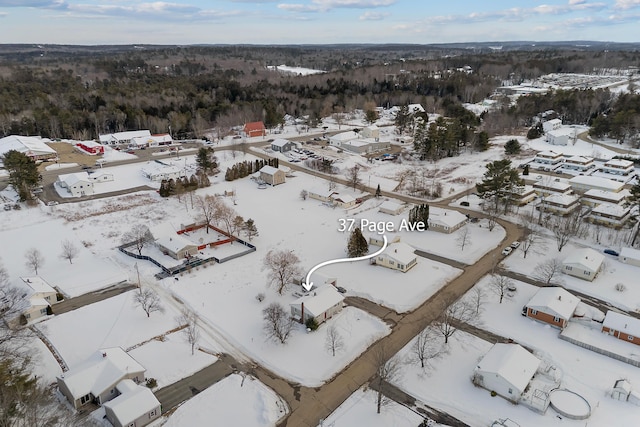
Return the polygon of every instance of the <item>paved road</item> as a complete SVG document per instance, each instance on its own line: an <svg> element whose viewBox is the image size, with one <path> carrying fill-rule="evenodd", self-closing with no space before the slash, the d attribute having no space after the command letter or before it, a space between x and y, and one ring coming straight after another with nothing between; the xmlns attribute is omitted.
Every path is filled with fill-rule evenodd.
<svg viewBox="0 0 640 427"><path fill-rule="evenodd" d="M402 316L390 308L374 303L367 299L355 296L347 296L344 301L347 305L355 307L367 312L389 324L393 328L402 317Z"/></svg>
<svg viewBox="0 0 640 427"><path fill-rule="evenodd" d="M60 314L68 312L84 306L110 298L136 288L136 285L130 284L117 285L103 290L93 292L76 297L63 300L51 306L54 314Z"/></svg>

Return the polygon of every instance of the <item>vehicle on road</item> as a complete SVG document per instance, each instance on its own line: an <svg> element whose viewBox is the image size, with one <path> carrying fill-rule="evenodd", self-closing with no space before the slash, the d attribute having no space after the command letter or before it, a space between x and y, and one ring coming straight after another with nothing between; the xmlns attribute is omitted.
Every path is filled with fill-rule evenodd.
<svg viewBox="0 0 640 427"><path fill-rule="evenodd" d="M610 249L605 249L604 252L606 254L614 256L619 256L619 253L617 251Z"/></svg>
<svg viewBox="0 0 640 427"><path fill-rule="evenodd" d="M55 206L59 204L57 201L50 201L45 204L48 206Z"/></svg>
<svg viewBox="0 0 640 427"><path fill-rule="evenodd" d="M502 255L507 256L511 253L513 249L511 247L507 247L503 249L502 254Z"/></svg>
<svg viewBox="0 0 640 427"><path fill-rule="evenodd" d="M520 246L520 242L519 241L516 241L512 242L510 246L512 249L516 249Z"/></svg>

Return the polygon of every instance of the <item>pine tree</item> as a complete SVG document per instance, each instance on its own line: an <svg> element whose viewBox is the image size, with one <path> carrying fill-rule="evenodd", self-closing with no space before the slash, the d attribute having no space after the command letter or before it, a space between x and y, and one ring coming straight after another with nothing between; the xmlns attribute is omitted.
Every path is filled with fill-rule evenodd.
<svg viewBox="0 0 640 427"><path fill-rule="evenodd" d="M512 155L520 153L521 147L519 142L515 139L510 139L505 145L505 153L508 155Z"/></svg>
<svg viewBox="0 0 640 427"><path fill-rule="evenodd" d="M250 218L245 221L244 227L245 233L248 239L251 241L253 237L258 236L258 231L256 227L253 219Z"/></svg>
<svg viewBox="0 0 640 427"><path fill-rule="evenodd" d="M422 223L424 228L428 228L429 209L429 205L425 204L420 204L422 205L417 205L410 209L408 219L408 224L414 225L420 222Z"/></svg>
<svg viewBox="0 0 640 427"><path fill-rule="evenodd" d="M362 256L368 254L368 244L359 227L356 227L352 232L350 236L347 249L348 255L351 258Z"/></svg>
<svg viewBox="0 0 640 427"><path fill-rule="evenodd" d="M381 197L381 191L380 184L378 184L377 187L375 194L376 199Z"/></svg>
<svg viewBox="0 0 640 427"><path fill-rule="evenodd" d="M225 175L225 181L232 181L233 179L232 170L231 168L227 168Z"/></svg>

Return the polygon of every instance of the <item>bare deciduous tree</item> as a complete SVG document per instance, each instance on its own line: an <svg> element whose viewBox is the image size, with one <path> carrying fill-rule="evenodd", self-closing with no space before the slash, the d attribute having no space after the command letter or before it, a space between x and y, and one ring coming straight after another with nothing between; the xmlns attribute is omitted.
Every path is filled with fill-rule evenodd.
<svg viewBox="0 0 640 427"><path fill-rule="evenodd" d="M179 326L185 325L184 329L181 330L184 335L186 340L189 344L191 348L191 354L194 355L196 346L199 339L199 332L197 324L198 317L193 311L189 310L184 310L178 320Z"/></svg>
<svg viewBox="0 0 640 427"><path fill-rule="evenodd" d="M287 341L293 329L294 321L281 304L277 303L271 303L268 307L263 310L263 314L264 324L263 328L268 338L272 339L283 344Z"/></svg>
<svg viewBox="0 0 640 427"><path fill-rule="evenodd" d="M582 237L587 230L587 227L583 217L579 209L566 216L555 216L550 223L550 227L556 240L557 248L559 252L568 244L571 238Z"/></svg>
<svg viewBox="0 0 640 427"><path fill-rule="evenodd" d="M209 227L212 223L214 219L214 215L216 208L219 203L217 197L210 195L205 195L204 197L200 196L196 196L195 201L195 206L200 210L200 214L206 225L206 233L210 232L209 231Z"/></svg>
<svg viewBox="0 0 640 427"><path fill-rule="evenodd" d="M152 312L164 312L164 308L158 295L156 292L149 288L140 288L139 291L134 294L134 300L136 304L142 308L149 318Z"/></svg>
<svg viewBox="0 0 640 427"><path fill-rule="evenodd" d="M553 280L558 278L562 271L562 265L561 261L554 257L553 258L549 258L537 264L534 270L533 274L533 278L543 283L547 286L554 282L557 284L561 284L563 280Z"/></svg>
<svg viewBox="0 0 640 427"><path fill-rule="evenodd" d="M471 237L469 228L465 226L460 229L457 233L456 242L457 246L459 247L461 251L464 251L465 246L471 246L472 242L471 241Z"/></svg>
<svg viewBox="0 0 640 427"><path fill-rule="evenodd" d="M444 306L441 313L434 323L435 327L445 339L445 344L447 344L450 337L454 335L457 330L457 324L471 322L475 317L475 311L469 301L463 300L457 300L452 302L448 300L443 303Z"/></svg>
<svg viewBox="0 0 640 427"><path fill-rule="evenodd" d="M25 258L26 260L25 265L29 268L33 270L36 275L38 274L38 270L44 263L44 258L40 251L36 248L32 248L27 250L25 254Z"/></svg>
<svg viewBox="0 0 640 427"><path fill-rule="evenodd" d="M300 193L300 197L302 200L306 200L308 196L308 191L303 189Z"/></svg>
<svg viewBox="0 0 640 427"><path fill-rule="evenodd" d="M503 303L502 302L505 296L507 296L508 289L512 286L513 282L508 277L498 274L493 274L490 279L489 284L491 291L499 297L499 303Z"/></svg>
<svg viewBox="0 0 640 427"><path fill-rule="evenodd" d="M439 331L430 326L421 331L416 337L411 349L412 354L416 362L419 362L423 369L428 366L429 362L438 359L446 354L447 350L440 340L440 336Z"/></svg>
<svg viewBox="0 0 640 427"><path fill-rule="evenodd" d="M476 315L480 314L483 305L486 297L485 292L482 288L478 286L474 286L469 293L469 300L472 304L475 311Z"/></svg>
<svg viewBox="0 0 640 427"><path fill-rule="evenodd" d="M263 269L266 268L269 272L268 276L269 284L276 287L277 293L282 294L294 277L301 275L301 269L299 265L300 261L298 257L291 251L281 250L271 250L266 255L263 261Z"/></svg>
<svg viewBox="0 0 640 427"><path fill-rule="evenodd" d="M332 325L327 328L326 332L325 343L325 348L333 354L331 355L335 357L336 351L340 351L344 346L344 341L342 336L339 332L335 325Z"/></svg>
<svg viewBox="0 0 640 427"><path fill-rule="evenodd" d="M125 233L122 237L122 243L130 243L138 252L140 256L142 251L145 246L153 241L153 237L149 229L146 225L138 224L133 226L131 230Z"/></svg>
<svg viewBox="0 0 640 427"><path fill-rule="evenodd" d="M68 260L72 264L73 259L77 257L79 250L75 244L66 238L61 244L61 252L60 257Z"/></svg>
<svg viewBox="0 0 640 427"><path fill-rule="evenodd" d="M376 375L373 381L377 395L376 403L377 413L379 414L383 405L390 401L385 395L386 392L390 383L396 380L400 377L402 364L400 359L396 356L392 357L392 355L386 348L383 343L379 343L374 349L372 353L372 362L376 369Z"/></svg>
<svg viewBox="0 0 640 427"><path fill-rule="evenodd" d="M360 166L356 164L352 167L347 169L345 173L345 176L351 187L355 190L356 190L357 186L360 185L361 181L360 174Z"/></svg>

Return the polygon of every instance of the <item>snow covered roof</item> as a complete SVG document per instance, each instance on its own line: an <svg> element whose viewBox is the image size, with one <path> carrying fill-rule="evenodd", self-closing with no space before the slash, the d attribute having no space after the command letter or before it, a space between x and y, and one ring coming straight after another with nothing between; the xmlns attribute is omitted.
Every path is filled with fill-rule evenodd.
<svg viewBox="0 0 640 427"><path fill-rule="evenodd" d="M131 379L126 379L119 382L116 387L121 394L112 400L104 403L103 407L109 407L122 426L127 426L134 422L139 416L148 413L161 405L151 390L147 387L142 386L135 384Z"/></svg>
<svg viewBox="0 0 640 427"><path fill-rule="evenodd" d="M173 235L165 235L157 238L156 243L161 246L175 253L176 253L182 250L186 247L197 246L196 244L187 238L179 234L175 234Z"/></svg>
<svg viewBox="0 0 640 427"><path fill-rule="evenodd" d="M64 373L59 378L64 382L74 398L79 398L91 393L95 396L99 395L122 379L129 373L144 372L144 368L120 347L114 347L97 351L86 361L82 364Z"/></svg>
<svg viewBox="0 0 640 427"><path fill-rule="evenodd" d="M596 199L603 199L618 203L624 200L629 194L628 190L624 190L619 192L614 192L598 189L590 189L584 193L584 197L592 197Z"/></svg>
<svg viewBox="0 0 640 427"><path fill-rule="evenodd" d="M398 203L388 200L386 201L385 201L379 206L379 210L383 210L395 212L400 210L402 207L402 205Z"/></svg>
<svg viewBox="0 0 640 427"><path fill-rule="evenodd" d="M120 132L108 134L99 135L99 139L100 143L109 142L128 141L134 138L139 137L147 137L151 136L150 130L138 130L136 131L130 131Z"/></svg>
<svg viewBox="0 0 640 427"><path fill-rule="evenodd" d="M533 185L534 188L539 189L546 189L556 191L565 191L570 189L571 185L566 181L557 181L553 181L543 182L535 182Z"/></svg>
<svg viewBox="0 0 640 427"><path fill-rule="evenodd" d="M580 265L587 269L591 271L598 271L600 268L604 259L604 255L590 248L580 248L571 253L569 256L564 259L563 264Z"/></svg>
<svg viewBox="0 0 640 427"><path fill-rule="evenodd" d="M540 360L518 344L514 344L496 343L487 353L478 364L477 370L485 372L493 373L501 377L522 393L540 365Z"/></svg>
<svg viewBox="0 0 640 427"><path fill-rule="evenodd" d="M566 136L575 136L577 132L575 128L567 127L562 127L560 128L548 131L547 134L555 137Z"/></svg>
<svg viewBox="0 0 640 427"><path fill-rule="evenodd" d="M633 161L621 159L615 159L615 158L609 160L605 162L603 166L607 167L626 168L631 167L634 165Z"/></svg>
<svg viewBox="0 0 640 427"><path fill-rule="evenodd" d="M344 298L336 289L333 285L325 284L315 289L309 294L299 298L290 304L298 306L304 303L305 312L306 311L315 317L323 313L327 310L336 305L342 303Z"/></svg>
<svg viewBox="0 0 640 427"><path fill-rule="evenodd" d="M59 175L58 180L62 182L68 187L72 186L80 182L90 182L90 180L87 172L75 172L77 173L63 174Z"/></svg>
<svg viewBox="0 0 640 427"><path fill-rule="evenodd" d="M603 324L603 328L606 327L610 329L618 331L636 337L640 337L640 319L635 318L609 310L606 314Z"/></svg>
<svg viewBox="0 0 640 427"><path fill-rule="evenodd" d="M570 179L569 182L572 186L576 184L596 187L603 188L613 191L619 191L623 188L624 184L613 180L601 177L592 176L584 175L579 175Z"/></svg>
<svg viewBox="0 0 640 427"><path fill-rule="evenodd" d="M333 141L345 142L357 139L359 138L359 133L357 133L353 131L346 131L348 132L344 132L336 134L329 138Z"/></svg>
<svg viewBox="0 0 640 427"><path fill-rule="evenodd" d="M275 175L276 171L277 173L279 169L268 165L264 165L260 170L261 173L264 173L270 175Z"/></svg>
<svg viewBox="0 0 640 427"><path fill-rule="evenodd" d="M43 279L39 276L31 276L29 277L21 277L21 279L27 287L28 286L35 293L56 293L56 290L52 287Z"/></svg>
<svg viewBox="0 0 640 427"><path fill-rule="evenodd" d="M571 318L580 300L579 298L573 295L561 287L547 287L539 289L536 293L529 301L526 306L531 309L546 313L566 320Z"/></svg>
<svg viewBox="0 0 640 427"><path fill-rule="evenodd" d="M597 214L611 216L618 218L621 218L625 216L630 213L630 208L615 204L603 203L595 207L591 212L593 214Z"/></svg>
<svg viewBox="0 0 640 427"><path fill-rule="evenodd" d="M271 144L272 146L283 147L288 144L291 144L292 142L286 139L278 138L271 142Z"/></svg>
<svg viewBox="0 0 640 427"><path fill-rule="evenodd" d="M619 258L625 258L629 259L640 260L640 250L635 249L633 248L625 247L620 250L619 254Z"/></svg>
<svg viewBox="0 0 640 427"><path fill-rule="evenodd" d="M147 163L142 169L142 173L146 176L151 178L155 176L164 174L181 173L185 172L184 168L177 166L156 161L152 161Z"/></svg>
<svg viewBox="0 0 640 427"><path fill-rule="evenodd" d="M77 144L81 144L86 147L102 147L103 145L93 140L87 140L83 141L78 141Z"/></svg>
<svg viewBox="0 0 640 427"><path fill-rule="evenodd" d="M536 157L545 158L557 158L562 157L562 153L560 153L550 150L545 151L537 152Z"/></svg>
<svg viewBox="0 0 640 427"><path fill-rule="evenodd" d="M552 204L565 206L569 206L578 202L579 198L573 195L563 194L553 194L544 198L544 203L548 204Z"/></svg>
<svg viewBox="0 0 640 427"><path fill-rule="evenodd" d="M344 203L350 203L356 200L356 198L348 194L342 194L336 193L330 196L333 200L338 201Z"/></svg>
<svg viewBox="0 0 640 427"><path fill-rule="evenodd" d="M566 159L565 162L566 163L580 164L581 165L588 164L593 162L593 158L590 157L580 156L575 155L577 156L572 156Z"/></svg>
<svg viewBox="0 0 640 427"><path fill-rule="evenodd" d="M441 213L431 213L429 216L428 221L431 225L431 223L440 223L448 227L454 227L463 222L466 222L468 218L463 214L457 211L452 210L448 210Z"/></svg>
<svg viewBox="0 0 640 427"><path fill-rule="evenodd" d="M397 242L389 245L382 254L396 261L401 264L408 265L411 261L416 260L415 249L409 245L403 242Z"/></svg>
<svg viewBox="0 0 640 427"><path fill-rule="evenodd" d="M419 112L424 113L425 111L421 104L410 104L407 106L409 113L414 113Z"/></svg>
<svg viewBox="0 0 640 427"><path fill-rule="evenodd" d="M46 144L43 139L36 137L13 135L11 135L0 139L0 156L11 150L14 150L29 155L37 155L56 154L56 151Z"/></svg>

